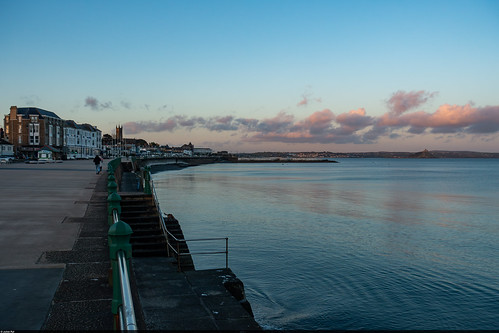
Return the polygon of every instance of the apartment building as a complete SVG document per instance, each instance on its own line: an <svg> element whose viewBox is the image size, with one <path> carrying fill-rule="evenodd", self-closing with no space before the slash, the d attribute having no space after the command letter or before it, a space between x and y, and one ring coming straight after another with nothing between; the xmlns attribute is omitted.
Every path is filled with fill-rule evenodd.
<svg viewBox="0 0 499 333"><path fill-rule="evenodd" d="M14 146L15 154L20 157L31 158L36 158L39 150L45 146L49 146L54 153L56 159L66 158L70 153L75 152L75 158L89 158L102 148L101 137L101 131L89 124L77 124L73 121L67 121L62 119L53 112L34 107L23 107L11 106L9 114L5 115L4 120L5 138Z"/></svg>
<svg viewBox="0 0 499 333"><path fill-rule="evenodd" d="M92 158L97 154L102 152L102 132L95 127L89 124L78 124L72 120L66 120L64 129L65 153L68 158Z"/></svg>
<svg viewBox="0 0 499 333"><path fill-rule="evenodd" d="M35 158L39 149L45 145L52 146L57 150L61 151L63 147L63 131L64 121L53 112L34 107L27 107L19 108L13 105L10 109L10 113L5 116L4 121L5 135L8 141L12 144L17 154L21 154L27 157Z"/></svg>

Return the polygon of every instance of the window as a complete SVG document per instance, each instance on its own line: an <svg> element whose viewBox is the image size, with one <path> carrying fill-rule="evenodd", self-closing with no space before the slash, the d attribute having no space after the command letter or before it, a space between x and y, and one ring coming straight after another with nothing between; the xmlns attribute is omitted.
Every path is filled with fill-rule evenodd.
<svg viewBox="0 0 499 333"><path fill-rule="evenodd" d="M49 127L49 145L53 145L53 125L50 124Z"/></svg>
<svg viewBox="0 0 499 333"><path fill-rule="evenodd" d="M41 126L37 123L33 124L29 124L29 144L32 145L39 145L39 133L40 135L39 126Z"/></svg>
<svg viewBox="0 0 499 333"><path fill-rule="evenodd" d="M22 132L22 126L23 125L19 124L18 131L19 134L23 133Z"/></svg>

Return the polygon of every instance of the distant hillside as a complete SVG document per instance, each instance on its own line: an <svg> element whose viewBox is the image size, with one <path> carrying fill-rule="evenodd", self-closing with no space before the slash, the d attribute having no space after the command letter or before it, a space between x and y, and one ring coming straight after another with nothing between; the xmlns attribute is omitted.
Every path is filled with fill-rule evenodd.
<svg viewBox="0 0 499 333"><path fill-rule="evenodd" d="M413 154L410 155L409 158L436 158L436 156L428 151L426 148L424 151Z"/></svg>
<svg viewBox="0 0 499 333"><path fill-rule="evenodd" d="M295 159L304 158L499 158L499 153L478 152L468 151L445 151L439 150L429 151L426 149L418 153L404 152L388 152L384 151L376 152L366 152L338 153L325 151L323 152L269 152L247 153L236 154L240 158L246 158L250 159L259 158L297 158Z"/></svg>

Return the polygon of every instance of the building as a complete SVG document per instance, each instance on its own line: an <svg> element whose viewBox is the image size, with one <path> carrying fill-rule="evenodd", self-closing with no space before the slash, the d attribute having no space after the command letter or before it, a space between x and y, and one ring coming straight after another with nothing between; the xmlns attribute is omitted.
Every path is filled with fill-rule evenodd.
<svg viewBox="0 0 499 333"><path fill-rule="evenodd" d="M116 143L118 144L122 142L123 142L123 127L121 126L116 126Z"/></svg>
<svg viewBox="0 0 499 333"><path fill-rule="evenodd" d="M89 124L78 124L72 120L65 120L64 137L64 141L65 143L64 152L68 159L72 159L79 158L77 159L85 158L83 159L93 158L96 154L100 154L102 151L102 132L95 127Z"/></svg>
<svg viewBox="0 0 499 333"><path fill-rule="evenodd" d="M213 152L211 148L193 148L193 155L196 156L208 156L212 154Z"/></svg>
<svg viewBox="0 0 499 333"><path fill-rule="evenodd" d="M14 151L13 146L12 144L5 140L0 138L0 156L5 157L10 157L14 155Z"/></svg>
<svg viewBox="0 0 499 333"><path fill-rule="evenodd" d="M133 156L139 154L140 148L148 146L148 144L144 139L126 138L123 135L123 126L116 126L116 134L114 137L108 134L103 135L102 144L103 154L105 157L128 156Z"/></svg>
<svg viewBox="0 0 499 333"><path fill-rule="evenodd" d="M38 152L38 161L52 161L58 157L56 156L60 156L60 151L56 149L51 146L47 146L42 147Z"/></svg>
<svg viewBox="0 0 499 333"><path fill-rule="evenodd" d="M49 145L59 150L63 148L64 141L63 136L64 121L53 112L34 107L27 107L19 108L16 106L11 106L9 114L5 116L4 120L5 136L10 143L13 144L15 152L19 155L23 155L29 158L36 158L38 150L45 145Z"/></svg>
<svg viewBox="0 0 499 333"><path fill-rule="evenodd" d="M54 154L52 158L59 159L63 159L69 156L76 158L91 158L102 149L102 144L101 140L102 134L100 130L93 126L88 124L77 124L72 120L67 121L62 119L53 112L34 107L23 107L11 106L9 114L5 115L4 120L5 137L13 146L15 154L20 158L30 158L37 159L39 150L45 146L49 147Z"/></svg>

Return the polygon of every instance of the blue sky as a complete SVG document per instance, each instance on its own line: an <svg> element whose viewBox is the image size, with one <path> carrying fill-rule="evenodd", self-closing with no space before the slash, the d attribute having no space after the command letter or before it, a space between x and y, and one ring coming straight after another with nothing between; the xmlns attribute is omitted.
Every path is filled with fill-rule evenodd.
<svg viewBox="0 0 499 333"><path fill-rule="evenodd" d="M191 141L195 146L235 152L254 151L418 151L428 149L499 151L499 1L359 1L282 0L180 1L52 1L0 0L0 106L7 115L10 106L35 106L57 113L61 118L90 123L111 134L117 124L123 124L126 137L142 138L162 144L178 145Z"/></svg>

